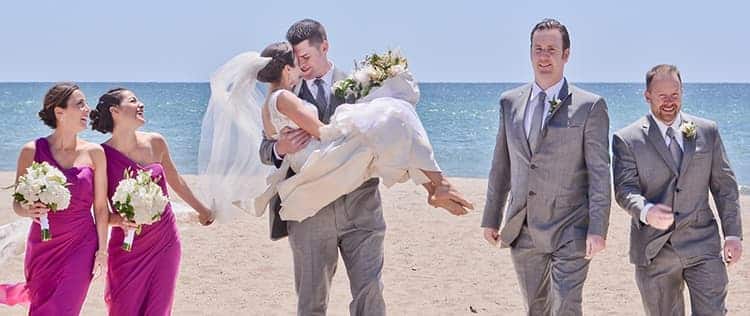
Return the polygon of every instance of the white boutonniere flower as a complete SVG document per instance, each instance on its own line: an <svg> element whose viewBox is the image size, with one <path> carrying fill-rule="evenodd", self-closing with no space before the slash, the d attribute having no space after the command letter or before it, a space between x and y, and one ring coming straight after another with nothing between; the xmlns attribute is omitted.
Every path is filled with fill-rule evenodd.
<svg viewBox="0 0 750 316"><path fill-rule="evenodd" d="M549 113L547 114L552 114L558 108L562 102L560 99L556 98L552 99L553 100L548 101L550 105Z"/></svg>
<svg viewBox="0 0 750 316"><path fill-rule="evenodd" d="M680 127L682 133L686 138L690 139L694 138L697 132L695 123L691 121L683 121Z"/></svg>

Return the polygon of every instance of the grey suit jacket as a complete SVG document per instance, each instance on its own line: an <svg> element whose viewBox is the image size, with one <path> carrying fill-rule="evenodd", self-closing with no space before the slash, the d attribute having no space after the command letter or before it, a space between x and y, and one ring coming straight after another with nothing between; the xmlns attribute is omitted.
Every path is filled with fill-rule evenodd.
<svg viewBox="0 0 750 316"><path fill-rule="evenodd" d="M550 253L573 239L585 239L587 234L606 236L607 232L611 199L611 186L608 133L609 121L606 102L603 98L571 85L566 80L558 98L563 101L546 119L542 126L540 145L533 154L529 147L524 127L524 114L532 88L531 83L503 93L500 102L500 124L489 178L486 202L481 227L499 228L505 210L505 219L500 235L502 247L510 246L519 234L525 221L537 248ZM510 202L505 202L510 192Z"/></svg>
<svg viewBox="0 0 750 316"><path fill-rule="evenodd" d="M617 203L632 216L630 239L630 261L638 265L648 265L668 240L680 255L689 256L716 255L721 251L721 241L713 213L709 206L708 193L712 193L725 235L742 237L738 187L735 176L730 167L716 124L708 120L682 113L682 120L695 123L697 132L694 138L683 137L684 150L682 167L678 170L653 117L649 114L615 133L612 139L614 184ZM640 222L640 212L647 203L661 203L671 206L675 214L675 223L669 230L661 231Z"/></svg>
<svg viewBox="0 0 750 316"><path fill-rule="evenodd" d="M329 97L329 107L324 107L316 103L315 98L312 94L307 86L305 81L300 80L300 85L296 92L300 98L314 105L318 108L319 119L323 122L327 124L335 110L339 105L343 104L345 100L336 96L332 91ZM271 200L270 205L269 219L271 240L276 240L287 236L286 222L281 221L278 213L281 207L278 195ZM282 161L276 158L273 148L276 141L268 138L264 136L259 151L261 161L265 164L280 167ZM374 190L379 205L379 194L377 187L379 183L379 179L370 179L359 188L349 195L354 195L357 191L368 190ZM346 78L346 74L334 66L332 80L335 82ZM355 205L350 206L357 209L360 204L368 203L372 205L371 201L364 201L367 199L358 199ZM287 177L294 175L291 169ZM347 205L353 204L349 202Z"/></svg>

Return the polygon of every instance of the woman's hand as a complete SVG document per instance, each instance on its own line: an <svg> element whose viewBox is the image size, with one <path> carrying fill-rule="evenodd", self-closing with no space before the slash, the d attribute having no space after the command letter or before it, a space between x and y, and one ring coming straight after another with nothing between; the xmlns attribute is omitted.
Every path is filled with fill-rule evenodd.
<svg viewBox="0 0 750 316"><path fill-rule="evenodd" d="M116 213L111 213L109 219L109 223L110 225L115 227L119 227L126 231L126 232L131 229L137 229L138 225L134 222L128 220Z"/></svg>
<svg viewBox="0 0 750 316"><path fill-rule="evenodd" d="M198 219L200 223L204 226L208 226L212 224L214 222L215 218L215 213L211 210L208 209L201 212L199 210L198 215Z"/></svg>
<svg viewBox="0 0 750 316"><path fill-rule="evenodd" d="M469 210L474 210L473 204L465 199L462 194L453 188L451 184L446 181L441 182L443 183L432 185L429 191L428 203L434 207L438 207L446 209L452 214L458 216L467 214Z"/></svg>
<svg viewBox="0 0 750 316"><path fill-rule="evenodd" d="M26 212L24 216L32 218L35 222L39 223L38 218L42 216L47 214L50 211L48 207L44 204L40 202L36 202L29 206L24 206L23 208Z"/></svg>
<svg viewBox="0 0 750 316"><path fill-rule="evenodd" d="M105 266L106 268L107 262L108 254L106 250L98 250L95 254L94 263L92 271L93 278L95 279L103 273L104 269Z"/></svg>

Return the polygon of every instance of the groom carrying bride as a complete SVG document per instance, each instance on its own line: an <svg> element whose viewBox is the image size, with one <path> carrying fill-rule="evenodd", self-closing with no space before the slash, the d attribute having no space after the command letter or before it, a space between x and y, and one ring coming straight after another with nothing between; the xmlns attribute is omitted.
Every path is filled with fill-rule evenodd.
<svg viewBox="0 0 750 316"><path fill-rule="evenodd" d="M409 73L396 79L395 90L385 90L386 81L380 89L400 96L400 87L411 97L388 97L388 93L376 93L386 98L371 98L367 104L345 104L343 98L332 91L332 84L346 78L327 57L329 46L324 28L318 21L306 19L292 25L287 34L288 43L273 44L264 50L260 57L270 59L258 73L258 80L270 83L263 116L265 136L260 148L261 162L282 168L269 179L280 173L288 177L276 186L283 200L283 208L277 195L271 203L272 238L283 238L285 224L293 254L299 315L322 315L326 313L330 287L340 252L346 266L353 298L349 308L352 315L385 315L385 305L382 294L383 241L386 227L383 216L377 177L382 177L386 186L410 178L427 189L430 205L444 208L456 215L463 215L470 206L445 180L435 162L429 142L413 107L420 93ZM353 122L374 122L361 128ZM322 208L309 206L324 201ZM279 219L296 219L284 222Z"/></svg>

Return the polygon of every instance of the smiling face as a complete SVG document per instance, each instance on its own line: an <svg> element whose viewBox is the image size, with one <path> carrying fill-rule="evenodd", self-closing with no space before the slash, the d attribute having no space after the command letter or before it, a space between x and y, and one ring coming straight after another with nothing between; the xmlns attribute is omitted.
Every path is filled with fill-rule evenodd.
<svg viewBox="0 0 750 316"><path fill-rule="evenodd" d="M564 67L568 60L571 49L564 49L562 32L557 29L544 29L535 31L532 37L531 50L530 54L535 76L535 81L543 88L548 88L563 79Z"/></svg>
<svg viewBox="0 0 750 316"><path fill-rule="evenodd" d="M302 76L302 73L299 66L295 63L294 65L286 65L284 68L280 84L282 88L287 89L285 90L293 91L295 87L299 82Z"/></svg>
<svg viewBox="0 0 750 316"><path fill-rule="evenodd" d="M668 125L672 124L681 110L682 84L676 73L669 71L662 71L655 74L648 85L647 89L644 93L647 102L649 103L651 111L656 118Z"/></svg>
<svg viewBox="0 0 750 316"><path fill-rule="evenodd" d="M330 67L327 55L329 45L327 40L323 40L320 44L312 44L310 40L305 40L293 46L294 55L297 57L298 66L303 78L307 80L310 80L321 77L327 73Z"/></svg>
<svg viewBox="0 0 750 316"><path fill-rule="evenodd" d="M117 106L110 107L110 109L115 126L119 126L125 128L130 127L136 129L144 125L146 121L144 116L145 106L132 91L126 90L121 92L121 103Z"/></svg>
<svg viewBox="0 0 750 316"><path fill-rule="evenodd" d="M80 90L75 90L67 100L65 108L60 107L56 107L54 111L57 122L57 128L79 132L85 130L87 126L90 109L87 103L84 93Z"/></svg>

